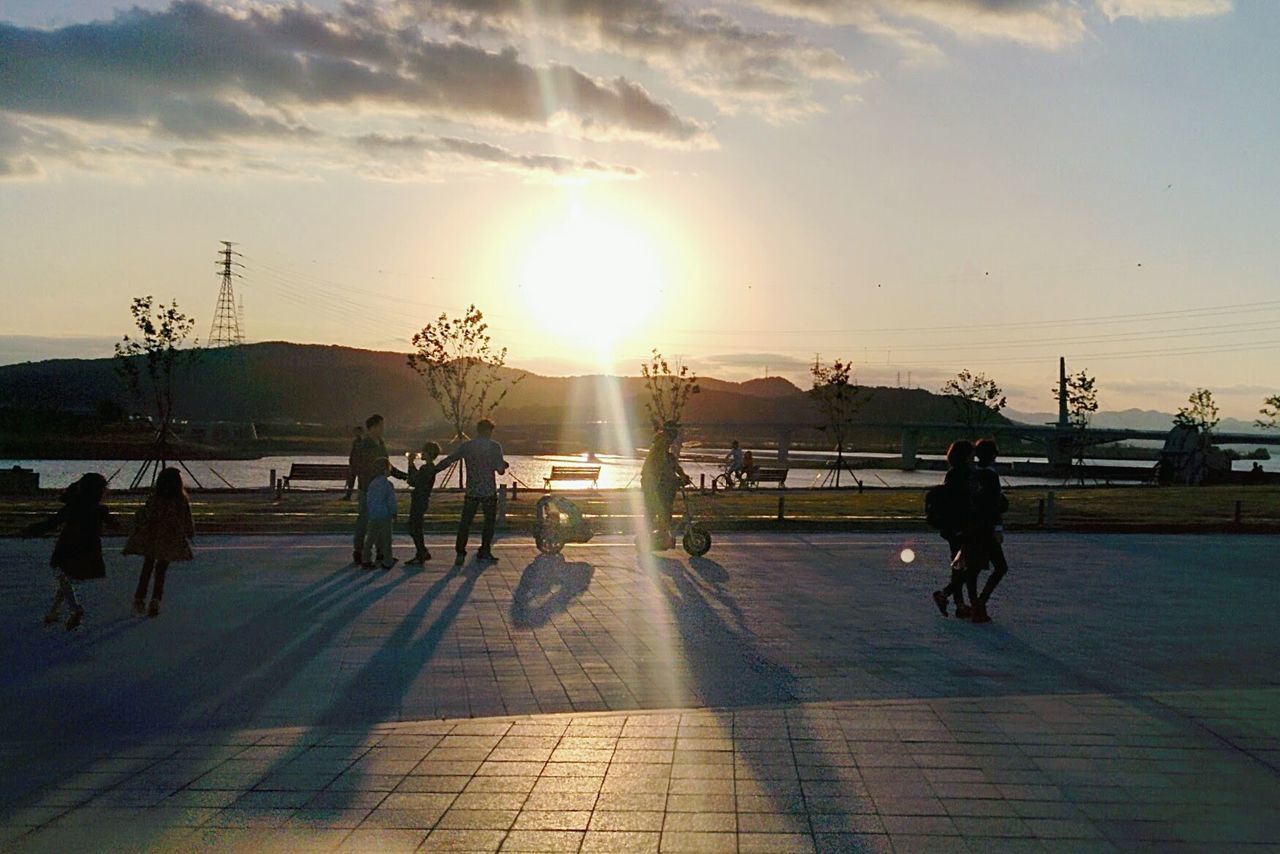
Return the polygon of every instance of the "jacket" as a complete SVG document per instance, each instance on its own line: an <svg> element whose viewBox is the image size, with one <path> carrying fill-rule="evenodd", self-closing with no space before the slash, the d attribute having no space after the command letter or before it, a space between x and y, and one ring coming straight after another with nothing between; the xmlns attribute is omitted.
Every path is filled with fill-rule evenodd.
<svg viewBox="0 0 1280 854"><path fill-rule="evenodd" d="M116 526L115 518L106 507L99 504L87 505L80 502L68 502L54 515L25 529L24 534L28 536L38 536L62 527L50 560L50 566L65 572L71 579L86 580L105 577L105 564L102 551L101 536L104 525Z"/></svg>
<svg viewBox="0 0 1280 854"><path fill-rule="evenodd" d="M159 499L152 495L136 517L134 530L128 538L123 550L125 555L139 555L169 562L190 561L193 557L191 541L194 536L194 528L190 504L184 499Z"/></svg>
<svg viewBox="0 0 1280 854"><path fill-rule="evenodd" d="M372 480L366 489L366 499L368 511L368 517L370 521L386 521L393 520L397 514L398 504L395 490L388 477L384 475L379 475Z"/></svg>

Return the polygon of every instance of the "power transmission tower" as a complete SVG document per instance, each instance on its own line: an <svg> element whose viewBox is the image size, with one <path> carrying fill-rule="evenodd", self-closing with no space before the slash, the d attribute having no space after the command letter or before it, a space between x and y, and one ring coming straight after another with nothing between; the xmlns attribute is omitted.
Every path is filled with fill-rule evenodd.
<svg viewBox="0 0 1280 854"><path fill-rule="evenodd" d="M237 308L233 286L233 278L243 278L235 269L244 267L241 262L234 260L242 255L231 248L236 244L229 241L221 241L224 247L219 253L219 258L216 262L220 269L221 285L207 347L213 348L237 346L244 343L240 314Z"/></svg>

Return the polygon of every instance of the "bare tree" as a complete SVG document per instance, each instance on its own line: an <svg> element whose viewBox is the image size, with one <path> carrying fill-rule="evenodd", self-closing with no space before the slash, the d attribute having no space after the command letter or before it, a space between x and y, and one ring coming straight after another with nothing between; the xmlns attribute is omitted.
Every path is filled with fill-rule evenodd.
<svg viewBox="0 0 1280 854"><path fill-rule="evenodd" d="M1072 428L1072 458L1077 468L1080 485L1084 484L1086 441L1086 432L1092 416L1098 410L1096 379L1083 369L1066 377L1066 398L1068 421ZM1057 398L1058 389L1052 389L1051 393Z"/></svg>
<svg viewBox="0 0 1280 854"><path fill-rule="evenodd" d="M507 349L495 350L481 311L472 304L461 317L451 318L444 313L411 338L415 351L408 356L408 363L425 381L429 394L439 405L446 420L454 432L453 441L466 438L466 428L477 420L491 415L514 386L524 378L524 374L515 375L504 371Z"/></svg>
<svg viewBox="0 0 1280 854"><path fill-rule="evenodd" d="M1255 422L1258 427L1265 429L1280 429L1280 394L1267 397L1264 401L1263 406L1258 412L1262 417Z"/></svg>
<svg viewBox="0 0 1280 854"><path fill-rule="evenodd" d="M856 414L865 404L869 398L857 384L853 374L853 362L837 360L829 364L824 364L819 356L811 369L813 380L810 395L825 421L825 428L834 442L837 456L833 465L834 483L839 486L841 471L848 471L857 483L857 478L844 460L843 453L853 426Z"/></svg>
<svg viewBox="0 0 1280 854"><path fill-rule="evenodd" d="M983 427L996 421L1000 411L1007 406L1007 399L996 382L981 373L974 373L965 369L942 385L941 393L949 398L956 407L957 419L972 435L980 432Z"/></svg>
<svg viewBox="0 0 1280 854"><path fill-rule="evenodd" d="M133 298L130 309L137 332L123 337L115 346L116 369L136 397L148 400L154 411L156 433L153 448L131 484L132 489L140 486L149 473L151 483L169 461L175 401L174 383L177 374L192 364L196 357L196 349L182 349L194 326L194 319L182 313L176 300L165 306L157 306L152 295Z"/></svg>
<svg viewBox="0 0 1280 854"><path fill-rule="evenodd" d="M1214 401L1211 390L1198 388L1189 395L1187 405L1179 408L1174 417L1173 423L1177 426L1194 428L1204 435L1210 434L1220 421L1218 407Z"/></svg>
<svg viewBox="0 0 1280 854"><path fill-rule="evenodd" d="M644 405L655 431L667 422L679 423L681 415L690 397L700 393L699 378L684 365L673 371L665 357L655 348L648 363L641 363L641 372L648 397Z"/></svg>

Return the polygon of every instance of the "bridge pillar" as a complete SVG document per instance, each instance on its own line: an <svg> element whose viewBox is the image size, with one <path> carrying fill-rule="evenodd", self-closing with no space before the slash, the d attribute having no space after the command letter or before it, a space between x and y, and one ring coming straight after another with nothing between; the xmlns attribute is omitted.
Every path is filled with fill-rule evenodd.
<svg viewBox="0 0 1280 854"><path fill-rule="evenodd" d="M792 439L792 431L789 429L784 429L779 432L777 443L777 458L778 466L782 468L789 468L789 455Z"/></svg>
<svg viewBox="0 0 1280 854"><path fill-rule="evenodd" d="M904 471L914 471L917 465L917 455L919 431L903 429L901 440L901 466Z"/></svg>
<svg viewBox="0 0 1280 854"><path fill-rule="evenodd" d="M1068 432L1058 431L1045 442L1047 460L1058 473L1069 472L1073 462L1072 457L1074 446L1073 435Z"/></svg>

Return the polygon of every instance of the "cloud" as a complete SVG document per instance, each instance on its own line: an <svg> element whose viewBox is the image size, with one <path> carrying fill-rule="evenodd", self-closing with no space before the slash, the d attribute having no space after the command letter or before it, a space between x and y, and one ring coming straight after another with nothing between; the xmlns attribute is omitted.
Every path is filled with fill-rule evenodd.
<svg viewBox="0 0 1280 854"><path fill-rule="evenodd" d="M30 173L42 154L56 153L33 138L37 128L48 134L71 125L114 130L116 142L150 140L153 148L167 140L205 146L218 141L245 141L299 146L332 144L334 123L361 122L367 127L445 120L490 132L539 131L602 140L633 140L666 147L704 147L715 143L702 123L681 116L636 82L620 77L603 80L561 63L529 64L512 48L490 50L455 39L431 40L417 27L392 27L378 15L331 14L303 5L277 6L250 2L230 7L198 0L181 0L158 12L139 9L117 14L114 19L45 30L0 23L0 112L20 134L0 143L4 158L0 174ZM173 151L149 153L172 158Z"/></svg>
<svg viewBox="0 0 1280 854"><path fill-rule="evenodd" d="M498 166L519 173L559 176L592 175L601 177L628 178L640 177L639 171L631 167L607 165L594 161L551 155L519 153L490 143L449 137L427 137L411 134L397 136L375 133L361 136L352 141L355 146L390 169L374 170L380 177L397 178L420 176L429 173L430 165L442 159Z"/></svg>
<svg viewBox="0 0 1280 854"><path fill-rule="evenodd" d="M754 5L777 15L799 18L826 24L850 26L897 43L914 56L938 56L941 50L916 27L923 25L943 30L959 38L1010 41L1032 47L1055 50L1081 41L1087 32L1083 8L1073 0L746 0Z"/></svg>
<svg viewBox="0 0 1280 854"><path fill-rule="evenodd" d="M411 20L444 26L462 35L536 36L579 49L628 57L663 70L680 88L711 100L723 112L751 111L773 121L786 121L822 110L812 96L812 80L853 85L869 76L852 68L836 50L811 43L793 34L746 27L717 8L689 11L663 0L568 0L556 3L532 3L525 0L397 0L393 8ZM348 2L349 10L361 7Z"/></svg>
<svg viewBox="0 0 1280 854"><path fill-rule="evenodd" d="M1233 0L1097 0L1100 11L1111 21L1126 17L1144 21L1163 19L1182 19L1227 14L1233 10Z"/></svg>

